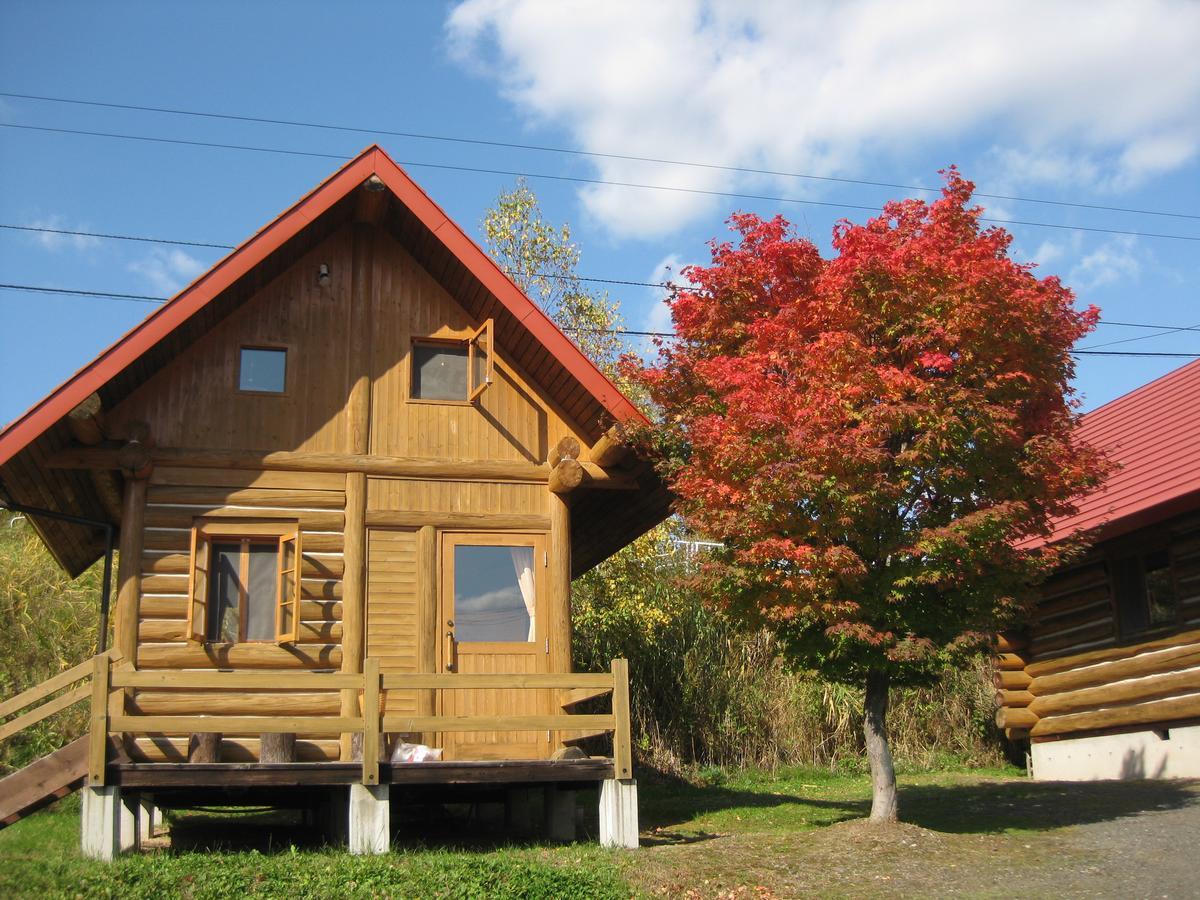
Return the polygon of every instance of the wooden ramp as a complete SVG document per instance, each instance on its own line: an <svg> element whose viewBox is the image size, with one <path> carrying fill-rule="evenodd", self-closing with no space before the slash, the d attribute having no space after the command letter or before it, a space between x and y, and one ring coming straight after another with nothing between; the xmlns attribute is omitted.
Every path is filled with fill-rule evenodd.
<svg viewBox="0 0 1200 900"><path fill-rule="evenodd" d="M87 776L88 737L79 739L0 780L0 828L4 828L45 806L68 795L82 786Z"/></svg>

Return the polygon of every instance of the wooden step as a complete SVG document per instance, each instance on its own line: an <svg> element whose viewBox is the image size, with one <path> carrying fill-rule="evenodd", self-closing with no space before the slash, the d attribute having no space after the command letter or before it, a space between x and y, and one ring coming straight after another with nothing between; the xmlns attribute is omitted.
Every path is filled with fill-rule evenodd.
<svg viewBox="0 0 1200 900"><path fill-rule="evenodd" d="M6 827L37 810L71 793L83 785L87 775L88 737L78 739L0 780L0 828Z"/></svg>

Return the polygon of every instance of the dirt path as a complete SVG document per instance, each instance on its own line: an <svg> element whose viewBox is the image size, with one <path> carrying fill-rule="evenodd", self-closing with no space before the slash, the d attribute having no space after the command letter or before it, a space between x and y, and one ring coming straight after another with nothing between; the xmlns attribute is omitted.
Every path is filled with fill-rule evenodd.
<svg viewBox="0 0 1200 900"><path fill-rule="evenodd" d="M670 835L639 853L638 865L628 873L640 886L659 896L707 898L876 897L1015 897L1093 898L1097 897L1200 898L1200 782L1147 782L1097 785L1027 785L1005 824L981 823L981 830L940 831L909 824L879 829L856 819L813 831L716 835Z"/></svg>

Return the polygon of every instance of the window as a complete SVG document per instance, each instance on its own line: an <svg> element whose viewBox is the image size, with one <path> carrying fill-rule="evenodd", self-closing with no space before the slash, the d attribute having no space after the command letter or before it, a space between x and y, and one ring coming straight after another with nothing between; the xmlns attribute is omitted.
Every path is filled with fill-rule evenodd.
<svg viewBox="0 0 1200 900"><path fill-rule="evenodd" d="M1110 572L1116 603L1121 636L1127 638L1173 625L1177 620L1177 598L1169 548L1159 548L1150 551L1115 557L1110 560Z"/></svg>
<svg viewBox="0 0 1200 900"><path fill-rule="evenodd" d="M492 346L493 320L489 319L465 341L420 341L413 344L411 371L411 398L417 400L451 402L474 402L493 381L494 369Z"/></svg>
<svg viewBox="0 0 1200 900"><path fill-rule="evenodd" d="M534 563L534 547L527 545L491 546L456 544L454 548L454 638L459 642L532 642L536 633L536 607Z"/></svg>
<svg viewBox="0 0 1200 900"><path fill-rule="evenodd" d="M301 563L300 532L295 522L248 523L198 520L192 532L187 628L188 640L195 642L263 642L288 643L298 640Z"/></svg>
<svg viewBox="0 0 1200 900"><path fill-rule="evenodd" d="M268 393L284 393L286 388L286 349L243 347L240 352L238 387L241 391Z"/></svg>

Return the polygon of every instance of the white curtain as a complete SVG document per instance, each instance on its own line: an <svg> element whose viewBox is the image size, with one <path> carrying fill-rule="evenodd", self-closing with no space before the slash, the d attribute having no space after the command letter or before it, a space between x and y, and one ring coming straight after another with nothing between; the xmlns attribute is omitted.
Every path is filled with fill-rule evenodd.
<svg viewBox="0 0 1200 900"><path fill-rule="evenodd" d="M534 585L533 560L533 548L526 546L509 547L515 572L526 611L529 617L529 630L527 640L532 643L535 639L535 630L536 622L535 617L536 601Z"/></svg>

